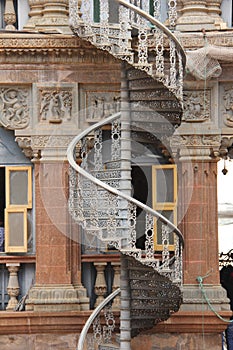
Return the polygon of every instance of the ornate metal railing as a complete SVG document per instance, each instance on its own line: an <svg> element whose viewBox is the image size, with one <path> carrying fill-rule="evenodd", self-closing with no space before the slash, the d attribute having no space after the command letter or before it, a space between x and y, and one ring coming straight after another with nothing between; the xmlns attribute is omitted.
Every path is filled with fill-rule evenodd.
<svg viewBox="0 0 233 350"><path fill-rule="evenodd" d="M85 324L79 337L78 345L76 350L83 350L84 348L85 341L87 341L87 335L89 330L92 325L93 327L93 342L90 339L88 346L88 350L93 350L93 343L98 345L98 344L110 342L112 337L112 334L115 328L115 320L113 314L111 310L111 304L114 298L120 294L120 288L119 288L113 292L102 301L102 303L97 306L90 316ZM102 311L104 311L105 325L101 328L100 315Z"/></svg>
<svg viewBox="0 0 233 350"><path fill-rule="evenodd" d="M70 165L70 182L69 187L70 191L69 204L71 215L85 230L85 234L92 235L95 239L95 244L101 246L102 251L112 245L124 254L132 256L143 264L151 266L161 274L167 276L174 282L178 284L182 284L182 250L184 242L182 234L176 226L162 215L139 201L120 191L121 176L120 131L120 112L90 127L75 138L69 146L67 154ZM145 249L138 248L136 243L137 219L137 209L143 210L145 216L144 229L145 241ZM162 239L161 252L155 252L154 243L158 221L160 222ZM110 138L103 142L106 132L110 133ZM168 248L174 246L173 252Z"/></svg>
<svg viewBox="0 0 233 350"><path fill-rule="evenodd" d="M185 64L185 54L183 48L174 34L165 26L160 21L160 0L153 1L153 16L150 15L149 0L116 0L117 4L112 7L115 1L103 0L99 0L98 15L96 20L92 0L79 1L77 0L70 0L70 15L71 27L74 33L80 37L90 42L98 48L109 51L113 56L119 59L124 60L136 68L146 71L148 75L163 83L168 89L174 93L178 100L182 100L183 92L183 67ZM169 1L169 21L171 29L175 27L176 13L176 0Z"/></svg>

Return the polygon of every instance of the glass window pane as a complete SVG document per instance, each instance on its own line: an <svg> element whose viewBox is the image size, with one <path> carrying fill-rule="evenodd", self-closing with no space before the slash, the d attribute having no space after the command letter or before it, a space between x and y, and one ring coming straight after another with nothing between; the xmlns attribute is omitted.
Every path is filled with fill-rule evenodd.
<svg viewBox="0 0 233 350"><path fill-rule="evenodd" d="M24 246L24 230L25 232L24 223L24 212L9 212L8 215L9 235L9 246Z"/></svg>
<svg viewBox="0 0 233 350"><path fill-rule="evenodd" d="M156 185L157 203L174 203L174 173L173 168L163 168L161 169L156 169Z"/></svg>
<svg viewBox="0 0 233 350"><path fill-rule="evenodd" d="M10 205L27 205L28 203L28 171L19 171L15 170L17 171L10 171Z"/></svg>

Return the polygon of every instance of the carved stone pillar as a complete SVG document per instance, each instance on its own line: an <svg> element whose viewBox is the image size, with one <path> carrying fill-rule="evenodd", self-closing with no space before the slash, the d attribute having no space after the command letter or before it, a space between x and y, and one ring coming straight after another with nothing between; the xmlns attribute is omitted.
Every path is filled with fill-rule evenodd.
<svg viewBox="0 0 233 350"><path fill-rule="evenodd" d="M9 273L9 278L7 290L8 294L10 298L8 304L6 308L7 311L11 311L14 310L18 302L17 298L19 294L20 289L19 287L18 276L18 272L20 265L19 263L9 263L5 265L8 269Z"/></svg>
<svg viewBox="0 0 233 350"><path fill-rule="evenodd" d="M94 291L97 297L95 305L95 307L99 305L103 300L107 290L105 278L104 273L107 263L103 262L104 263L97 262L99 263L94 263L94 265L97 271L97 273Z"/></svg>
<svg viewBox="0 0 233 350"><path fill-rule="evenodd" d="M4 22L5 20L6 25L5 29L8 30L16 30L15 26L14 25L16 21L16 15L14 7L13 0L6 0L5 5L4 18Z"/></svg>
<svg viewBox="0 0 233 350"><path fill-rule="evenodd" d="M214 307L218 312L229 310L228 300L224 289L220 286L218 254L218 234L217 191L217 163L218 159L216 156L221 143L220 130L214 129L214 125L205 128L205 123L194 125L194 123L185 123L178 129L179 135L174 136L171 144L175 153L180 155L178 163L179 188L178 199L179 197L178 217L179 227L184 235L185 244L184 257L184 277L183 300L181 311L209 311L208 304L203 305L203 296L200 290L197 278L199 276L207 276L204 280L206 294Z"/></svg>
<svg viewBox="0 0 233 350"><path fill-rule="evenodd" d="M69 13L68 9L69 5L69 0L48 0L50 1L42 0L30 0L29 3L31 11L29 12L30 19L25 28L33 28L38 30L49 31L56 31L59 33L70 33L69 24Z"/></svg>
<svg viewBox="0 0 233 350"><path fill-rule="evenodd" d="M214 19L209 15L207 5L207 0L181 0L180 3L182 4L182 8L180 8L180 14L181 14L177 21L177 26L175 27L179 30L184 31L196 31L204 29L207 30L211 30L215 29L214 23Z"/></svg>
<svg viewBox="0 0 233 350"><path fill-rule="evenodd" d="M26 29L35 29L36 25L40 22L42 18L43 0L29 0L30 11L29 14L29 19L27 23L24 27Z"/></svg>
<svg viewBox="0 0 233 350"><path fill-rule="evenodd" d="M114 291L120 287L120 281L121 267L120 262L112 262L111 265L113 266L114 270L114 277L112 291ZM120 296L117 296L114 300L113 305L113 309L115 309L119 310L120 308Z"/></svg>
<svg viewBox="0 0 233 350"><path fill-rule="evenodd" d="M38 24L38 28L40 28L43 30L56 30L56 28L58 32L66 33L70 33L69 24L69 14L68 10L69 2L68 0L50 0L48 1L44 0L43 3L43 8L42 12L43 16L42 21Z"/></svg>
<svg viewBox="0 0 233 350"><path fill-rule="evenodd" d="M223 20L220 15L221 15L221 11L220 7L222 2L222 0L207 0L208 11L211 17L213 18L215 27L218 29L223 29L227 27L226 23L223 22Z"/></svg>

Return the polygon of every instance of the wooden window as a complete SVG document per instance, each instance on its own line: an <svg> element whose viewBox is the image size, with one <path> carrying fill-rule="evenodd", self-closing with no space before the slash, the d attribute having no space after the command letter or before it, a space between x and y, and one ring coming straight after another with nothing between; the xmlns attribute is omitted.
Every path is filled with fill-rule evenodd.
<svg viewBox="0 0 233 350"><path fill-rule="evenodd" d="M27 208L20 208L16 209L8 208L9 209L5 209L5 252L27 252Z"/></svg>
<svg viewBox="0 0 233 350"><path fill-rule="evenodd" d="M6 167L6 207L21 207L32 208L32 172L31 167L25 166L20 167Z"/></svg>
<svg viewBox="0 0 233 350"><path fill-rule="evenodd" d="M152 204L153 208L159 212L173 223L176 225L177 223L177 210L176 206L177 198L177 170L175 165L160 165L158 166L152 166ZM157 251L162 249L162 225L159 220L155 222L155 239L154 246ZM172 250L174 249L174 236L172 233L170 237L170 242L169 249Z"/></svg>
<svg viewBox="0 0 233 350"><path fill-rule="evenodd" d="M5 169L6 199L5 218L5 226L4 224L5 232L5 252L9 253L16 252L27 252L27 217L28 212L32 207L32 168L29 166L6 166Z"/></svg>

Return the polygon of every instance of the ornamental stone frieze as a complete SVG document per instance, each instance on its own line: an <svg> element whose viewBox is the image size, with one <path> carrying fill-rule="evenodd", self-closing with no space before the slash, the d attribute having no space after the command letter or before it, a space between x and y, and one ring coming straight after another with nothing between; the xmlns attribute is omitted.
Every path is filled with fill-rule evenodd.
<svg viewBox="0 0 233 350"><path fill-rule="evenodd" d="M173 152L174 156L179 156L179 160L190 160L194 159L199 160L208 160L213 157L217 157L219 154L219 150L221 142L221 137L220 133L217 129L210 132L206 130L201 131L201 129L197 129L193 128L193 133L180 133L176 131L171 138L171 148Z"/></svg>
<svg viewBox="0 0 233 350"><path fill-rule="evenodd" d="M57 36L45 34L33 34L33 36L26 34L17 33L18 36L3 32L0 35L0 62L3 63L36 63L34 64L43 63L49 64L50 63L85 63L116 64L119 62L108 53L99 51L94 47L87 42L76 37L61 35Z"/></svg>
<svg viewBox="0 0 233 350"><path fill-rule="evenodd" d="M210 90L203 91L203 88L202 90L188 91L184 91L184 105L183 120L187 122L203 122L210 119L210 99L211 97Z"/></svg>
<svg viewBox="0 0 233 350"><path fill-rule="evenodd" d="M0 87L0 121L3 126L9 129L22 129L26 128L29 124L30 120L30 93L29 88L25 87L15 87Z"/></svg>

